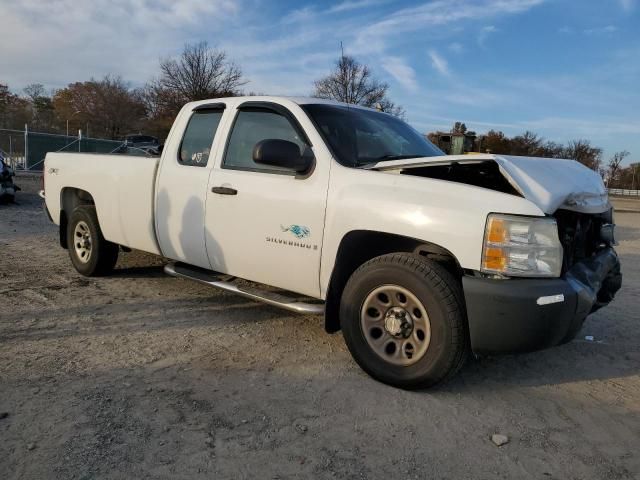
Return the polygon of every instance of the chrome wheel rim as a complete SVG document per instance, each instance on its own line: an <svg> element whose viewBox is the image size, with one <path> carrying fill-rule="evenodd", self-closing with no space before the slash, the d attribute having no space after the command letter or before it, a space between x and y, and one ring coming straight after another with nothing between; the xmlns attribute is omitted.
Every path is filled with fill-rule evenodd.
<svg viewBox="0 0 640 480"><path fill-rule="evenodd" d="M79 221L76 225L74 231L74 248L78 259L83 263L87 263L90 258L92 250L91 234L87 223L83 221Z"/></svg>
<svg viewBox="0 0 640 480"><path fill-rule="evenodd" d="M409 366L419 361L427 352L431 336L430 322L426 309L420 300L406 288L396 285L383 285L370 292L363 303L361 311L361 328L367 342L373 352L387 362L401 366Z"/></svg>

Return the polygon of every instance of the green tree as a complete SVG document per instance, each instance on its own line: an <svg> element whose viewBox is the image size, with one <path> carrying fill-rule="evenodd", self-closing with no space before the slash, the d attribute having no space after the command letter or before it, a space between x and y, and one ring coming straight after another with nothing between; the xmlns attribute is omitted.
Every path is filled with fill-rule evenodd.
<svg viewBox="0 0 640 480"><path fill-rule="evenodd" d="M467 132L467 128L465 124L466 123L459 122L455 122L455 123L451 130L451 133L459 133L463 134Z"/></svg>

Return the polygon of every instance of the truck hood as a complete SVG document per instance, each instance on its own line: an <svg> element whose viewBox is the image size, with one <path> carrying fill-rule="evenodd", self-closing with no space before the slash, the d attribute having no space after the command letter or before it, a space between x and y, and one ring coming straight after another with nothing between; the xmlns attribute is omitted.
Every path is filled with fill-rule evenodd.
<svg viewBox="0 0 640 480"><path fill-rule="evenodd" d="M611 208L606 188L599 174L574 160L484 154L427 157L380 162L367 166L368 169L393 173L414 174L413 169L420 169L428 177L429 168L424 167L463 165L471 167L489 162L495 162L501 174L520 195L535 204L546 214L553 214L557 209L562 209L591 214L604 212ZM460 181L453 178L440 178L445 180ZM483 188L491 188L491 185L483 184ZM461 183L471 183L462 180Z"/></svg>

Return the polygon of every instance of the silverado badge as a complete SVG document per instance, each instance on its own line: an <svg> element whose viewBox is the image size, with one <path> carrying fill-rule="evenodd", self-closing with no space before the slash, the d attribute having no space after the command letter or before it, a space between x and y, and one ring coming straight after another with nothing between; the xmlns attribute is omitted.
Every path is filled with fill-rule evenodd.
<svg viewBox="0 0 640 480"><path fill-rule="evenodd" d="M284 232L290 231L296 238L300 239L308 237L310 234L310 230L308 227L299 225L291 225L287 227L281 225L281 230Z"/></svg>

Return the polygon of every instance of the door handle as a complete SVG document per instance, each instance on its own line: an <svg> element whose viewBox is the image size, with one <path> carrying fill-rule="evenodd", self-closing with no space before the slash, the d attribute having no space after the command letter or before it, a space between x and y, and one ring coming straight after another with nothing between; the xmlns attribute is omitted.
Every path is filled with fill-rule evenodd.
<svg viewBox="0 0 640 480"><path fill-rule="evenodd" d="M235 195L238 193L237 190L229 187L225 187L220 186L216 187L212 187L211 191L214 193L224 195Z"/></svg>

